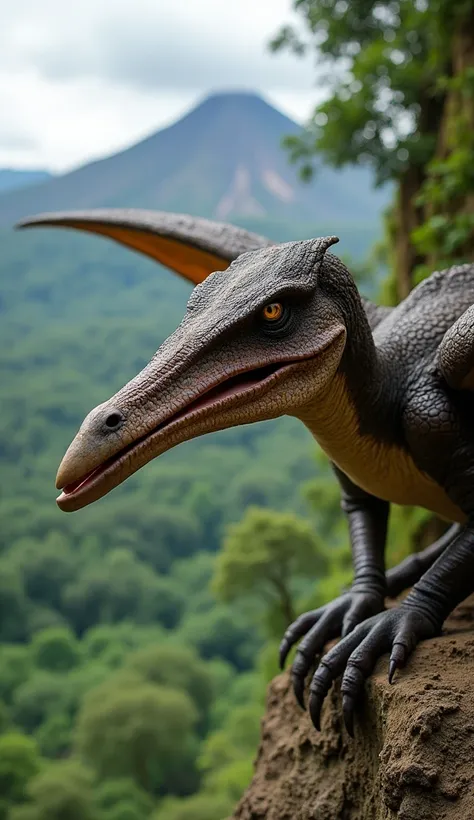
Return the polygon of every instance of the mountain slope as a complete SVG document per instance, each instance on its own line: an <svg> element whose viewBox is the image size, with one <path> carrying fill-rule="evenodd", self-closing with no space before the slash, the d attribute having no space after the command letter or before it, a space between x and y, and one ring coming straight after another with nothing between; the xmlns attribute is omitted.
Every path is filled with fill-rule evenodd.
<svg viewBox="0 0 474 820"><path fill-rule="evenodd" d="M0 169L0 192L9 191L44 182L51 178L51 174L43 170Z"/></svg>
<svg viewBox="0 0 474 820"><path fill-rule="evenodd" d="M177 122L133 146L108 158L91 163L65 175L48 180L42 185L0 196L0 224L10 225L21 217L41 211L68 208L111 206L141 207L180 211L226 220L245 219L273 219L297 221L326 221L337 218L339 223L378 220L381 209L387 202L387 191L373 191L369 173L364 169L335 170L321 168L313 184L305 185L298 180L296 168L290 166L281 142L284 137L299 132L299 126L253 93L228 93L211 95Z"/></svg>

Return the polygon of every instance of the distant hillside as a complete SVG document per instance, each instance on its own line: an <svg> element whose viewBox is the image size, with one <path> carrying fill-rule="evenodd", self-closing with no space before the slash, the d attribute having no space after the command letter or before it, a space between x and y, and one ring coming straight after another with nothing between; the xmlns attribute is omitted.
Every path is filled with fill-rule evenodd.
<svg viewBox="0 0 474 820"><path fill-rule="evenodd" d="M125 206L180 211L231 221L256 221L277 220L281 222L302 223L377 223L388 198L387 190L373 190L370 173L365 169L346 169L341 172L321 167L314 182L307 186L300 182L295 168L289 165L287 155L281 145L283 137L299 132L300 127L257 95L249 93L227 93L210 96L177 122L124 151L102 160L91 163L65 175L52 178L37 186L0 195L0 224L9 225L24 216L46 210L107 206Z"/></svg>
<svg viewBox="0 0 474 820"><path fill-rule="evenodd" d="M51 178L51 174L43 170L0 169L0 192L9 191L44 182Z"/></svg>

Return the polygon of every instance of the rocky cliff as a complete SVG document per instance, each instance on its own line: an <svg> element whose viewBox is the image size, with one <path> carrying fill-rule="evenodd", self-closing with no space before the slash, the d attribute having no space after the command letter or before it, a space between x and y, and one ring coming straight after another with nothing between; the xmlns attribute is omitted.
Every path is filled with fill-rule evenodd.
<svg viewBox="0 0 474 820"><path fill-rule="evenodd" d="M342 724L340 695L337 687L331 692L323 709L321 734L315 731L307 714L298 709L291 690L288 673L278 676L270 686L253 781L237 807L233 820L396 820L474 820L474 595L453 613L440 637L419 645L404 671L399 672L391 687L387 681L387 657L381 660L367 685L356 723L354 741L347 734Z"/></svg>

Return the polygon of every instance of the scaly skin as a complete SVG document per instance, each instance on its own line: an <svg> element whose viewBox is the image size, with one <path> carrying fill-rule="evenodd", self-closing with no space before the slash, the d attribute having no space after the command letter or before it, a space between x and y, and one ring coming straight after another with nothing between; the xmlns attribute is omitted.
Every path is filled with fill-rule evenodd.
<svg viewBox="0 0 474 820"><path fill-rule="evenodd" d="M288 629L280 647L282 665L292 645L302 637L292 669L295 692L302 705L305 677L330 638L343 637L321 660L310 685L309 709L315 726L319 726L321 706L334 679L342 673L343 711L348 732L353 733L354 709L366 679L380 655L390 651L389 680L421 640L437 634L450 611L474 590L474 395L474 264L435 273L395 309L380 308L361 298L346 267L327 249L337 241L335 237L279 245L235 227L179 215L128 211L99 211L41 216L22 224L73 227L105 235L158 260L197 285L182 322L141 373L108 401L89 413L62 461L57 475L58 505L65 511L74 511L102 497L147 462L179 443L218 429L293 414L307 426L333 463L340 485L353 553L354 577L351 589L327 606L301 616ZM439 541L386 574L384 559L390 503L419 505L456 524ZM394 595L415 584L399 608L383 612L385 595Z"/></svg>

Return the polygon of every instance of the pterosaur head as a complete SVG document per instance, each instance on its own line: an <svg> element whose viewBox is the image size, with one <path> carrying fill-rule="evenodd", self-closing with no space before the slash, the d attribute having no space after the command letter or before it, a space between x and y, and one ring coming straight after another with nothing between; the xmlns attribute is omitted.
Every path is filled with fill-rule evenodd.
<svg viewBox="0 0 474 820"><path fill-rule="evenodd" d="M346 341L344 314L333 295L334 279L330 267L341 263L325 251L338 239L330 237L276 245L237 228L176 215L127 212L91 212L87 214L47 215L22 223L22 227L36 224L75 227L104 234L154 257L198 284L191 294L184 317L175 332L163 343L147 366L111 398L94 409L86 417L64 457L57 474L58 504L63 511L75 511L102 497L152 459L184 441L222 429L286 415L297 415L307 404L320 400L340 365Z"/></svg>

